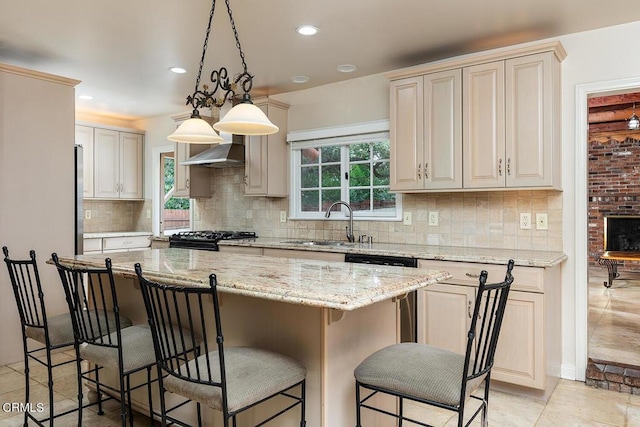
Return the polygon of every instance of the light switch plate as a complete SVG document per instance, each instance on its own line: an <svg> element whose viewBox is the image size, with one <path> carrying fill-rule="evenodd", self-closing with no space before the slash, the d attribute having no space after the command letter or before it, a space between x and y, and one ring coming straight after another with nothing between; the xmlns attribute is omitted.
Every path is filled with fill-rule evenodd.
<svg viewBox="0 0 640 427"><path fill-rule="evenodd" d="M287 212L285 211L280 211L280 221L281 223L285 223L287 220Z"/></svg>
<svg viewBox="0 0 640 427"><path fill-rule="evenodd" d="M91 210L87 210L89 209L85 210L84 218L88 220L89 219L91 219Z"/></svg>
<svg viewBox="0 0 640 427"><path fill-rule="evenodd" d="M435 212L429 212L428 215L428 225L431 226L438 226L439 224L439 216L437 211L433 211Z"/></svg>
<svg viewBox="0 0 640 427"><path fill-rule="evenodd" d="M411 212L404 212L403 215L403 224L406 225L411 225L412 223L412 217Z"/></svg>

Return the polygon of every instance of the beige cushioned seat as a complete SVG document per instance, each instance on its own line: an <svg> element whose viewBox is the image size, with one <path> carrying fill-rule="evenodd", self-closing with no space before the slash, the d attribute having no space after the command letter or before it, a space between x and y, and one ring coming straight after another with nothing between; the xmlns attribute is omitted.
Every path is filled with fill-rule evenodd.
<svg viewBox="0 0 640 427"><path fill-rule="evenodd" d="M121 329L121 340L123 359L123 371L128 372L155 363L156 359L151 331L149 325L139 326L136 325ZM81 358L115 371L119 371L118 362L118 355L117 348L87 343L80 347L80 352ZM115 332L110 335L112 343L117 343ZM190 348L193 348L193 342L190 340L184 344ZM191 336L185 332L185 338ZM176 337L179 334L176 327Z"/></svg>
<svg viewBox="0 0 640 427"><path fill-rule="evenodd" d="M70 314L67 313L47 318L47 323L51 345L55 346L74 343L74 334ZM25 332L26 336L41 343L45 343L45 337L44 328L32 327L26 327ZM115 314L111 312L106 312L109 330L115 330L116 326L115 318ZM85 311L85 317L87 317L87 325L97 325L96 316L95 312L91 311L89 312ZM133 325L130 319L120 316L120 323L122 329ZM102 318L99 324L104 326L104 311L97 312Z"/></svg>
<svg viewBox="0 0 640 427"><path fill-rule="evenodd" d="M434 401L451 405L459 404L465 356L429 345L413 343L401 343L384 348L367 357L354 371L355 378L361 383L422 399ZM465 398L482 383L484 375L468 382Z"/></svg>
<svg viewBox="0 0 640 427"><path fill-rule="evenodd" d="M225 366L228 395L228 408L231 413L252 404L296 384L305 379L306 369L296 361L288 357L261 349L245 347L229 347L224 349ZM191 382L170 375L164 379L164 385L167 390L201 403L218 410L222 410L222 399L221 388L213 386ZM210 352L212 381L220 381L220 368L218 360L218 351ZM189 364L190 373L194 372L195 364L193 360ZM183 365L180 369L181 373L187 376L187 368ZM205 366L204 355L199 357L201 367ZM201 377L208 380L208 376L202 372Z"/></svg>

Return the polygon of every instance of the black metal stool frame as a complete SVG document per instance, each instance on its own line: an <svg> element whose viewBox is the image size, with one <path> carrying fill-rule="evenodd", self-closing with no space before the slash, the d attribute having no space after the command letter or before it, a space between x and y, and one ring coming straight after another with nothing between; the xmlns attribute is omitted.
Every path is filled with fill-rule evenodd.
<svg viewBox="0 0 640 427"><path fill-rule="evenodd" d="M149 399L149 414L153 415L151 384L158 379L152 379L151 371L155 364L123 372L123 358L121 344L121 330L119 310L116 294L111 262L110 258L105 258L105 268L69 268L60 264L56 253L52 253L52 258L58 270L63 285L73 324L75 337L75 347L78 363L78 400L82 403L82 380L94 384L98 397L97 402L84 405L79 404L79 426L82 426L82 408L96 404L98 405L98 414L103 416L102 402L112 399L112 395L103 399L103 388L120 395L122 427L127 425L127 414L131 426L133 426L133 416L131 404L131 392L146 385ZM87 371L82 372L80 365L81 360L79 347L83 343L118 349L119 389L100 382L99 373L104 367L96 365ZM108 322L97 321L99 310L105 308L107 303L112 303L112 310L115 315L115 328L111 328ZM133 387L130 384L130 376L143 370L147 371L147 381ZM116 342L113 343L110 335L116 333ZM83 310L95 314L94 316L83 314ZM151 425L154 425L153 416L151 416ZM82 279L87 274L87 280Z"/></svg>
<svg viewBox="0 0 640 427"><path fill-rule="evenodd" d="M192 426L168 414L172 409L166 410L164 396L165 390L162 378L169 375L188 381L220 388L222 397L223 426L228 427L230 422L236 427L236 416L246 410L279 395L292 399L295 401L285 408L258 423L253 427L260 427L297 406L301 405L301 427L305 426L305 379L285 389L275 393L257 402L234 411L229 411L227 405L227 388L225 376L224 341L220 317L216 275L210 274L210 288L192 288L155 283L144 278L140 264L136 264L135 267L153 335L158 362L158 377L160 381L162 424L166 426L168 422L187 427ZM192 360L185 352L180 353L177 349L184 346L185 340L183 336L177 337L161 332L169 330L173 323L181 330L186 327L191 334L190 340L196 340L193 330L197 322L203 333L202 345L207 367L219 362L221 380L218 382L213 380L211 376L199 371L199 364L196 364L197 373L190 372L185 362ZM220 356L218 361L210 360L208 355L210 351L206 336L207 327L203 307L203 298L210 295L213 301L217 349ZM198 426L202 426L201 417L201 403L196 401ZM178 307L179 301L186 306L186 314L182 315ZM300 397L290 393L295 387L300 387ZM195 318L192 314L192 305L198 314ZM190 374L194 374L199 378L195 381ZM194 352L191 356L196 359L199 355ZM190 301L189 296L195 297L195 302Z"/></svg>
<svg viewBox="0 0 640 427"><path fill-rule="evenodd" d="M53 351L73 346L74 341L52 345L49 335L49 330L43 290L38 270L35 251L31 250L29 254L30 258L23 260L14 260L9 257L8 249L5 245L2 249L7 266L20 318L24 355L25 391L25 405L30 404L29 361L32 360L46 367L49 392L48 400L50 413L49 417L39 420L27 410L25 410L25 426L30 420L43 427L48 420L50 426L54 426L54 419L76 411L76 408L65 411L54 415L53 388L53 369L65 365L76 362L76 360L70 360L58 363L52 363L51 355ZM43 329L45 340L44 345L29 349L28 339L26 332L26 328ZM37 354L45 350L44 361Z"/></svg>
<svg viewBox="0 0 640 427"><path fill-rule="evenodd" d="M511 284L514 280L511 272L515 262L509 259L505 280L499 283L487 284L487 271L481 271L473 315L468 335L464 364L459 403L455 405L419 398L387 389L362 383L356 380L356 427L362 427L361 420L361 409L366 408L398 419L398 426L402 427L403 420L427 427L432 427L431 425L411 418L405 417L403 413L403 400L405 399L438 407L456 412L458 416L458 427L469 426L480 412L482 426L488 426L487 413L491 368L493 367L495 351ZM484 375L484 387L483 396L469 395L469 397L481 402L480 406L476 409L467 423L463 421L467 382ZM364 403L378 393L393 395L399 399L398 413L393 413ZM361 399L361 388L371 390L370 394Z"/></svg>

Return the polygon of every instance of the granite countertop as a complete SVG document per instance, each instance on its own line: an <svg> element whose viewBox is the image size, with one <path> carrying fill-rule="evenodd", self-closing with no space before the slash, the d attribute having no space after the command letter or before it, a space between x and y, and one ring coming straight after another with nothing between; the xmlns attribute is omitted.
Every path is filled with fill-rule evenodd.
<svg viewBox="0 0 640 427"><path fill-rule="evenodd" d="M133 231L131 232L109 232L87 233L83 233L83 238L99 238L120 237L124 237L147 236L151 236L154 234L151 232L141 232Z"/></svg>
<svg viewBox="0 0 640 427"><path fill-rule="evenodd" d="M209 286L209 274L216 273L219 291L253 297L311 306L349 311L395 297L452 277L448 272L422 269L285 258L183 249L154 249L156 250L110 253L114 274L135 279L134 263L140 263L145 277L161 283L185 286ZM62 265L80 267L104 267L105 255L60 256Z"/></svg>
<svg viewBox="0 0 640 427"><path fill-rule="evenodd" d="M381 243L363 244L345 242L340 246L304 245L300 243L306 240L279 238L258 238L243 240L229 240L219 241L219 245L256 247L297 250L307 250L321 252L354 253L412 257L420 259L449 261L472 262L488 264L506 264L509 259L514 259L515 265L537 267L552 267L561 263L567 259L566 253L551 251L519 250L496 248L479 248L448 246L408 244Z"/></svg>

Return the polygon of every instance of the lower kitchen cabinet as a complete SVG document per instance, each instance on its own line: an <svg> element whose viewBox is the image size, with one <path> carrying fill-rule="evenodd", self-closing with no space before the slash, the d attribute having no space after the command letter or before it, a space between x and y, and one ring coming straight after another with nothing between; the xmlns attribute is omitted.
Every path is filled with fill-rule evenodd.
<svg viewBox="0 0 640 427"><path fill-rule="evenodd" d="M511 288L496 352L492 376L492 380L549 392L560 375L561 345L560 325L561 315L560 299L561 295L559 267L542 268L516 266L513 271L514 283ZM444 283L430 286L419 291L417 304L418 310L418 341L461 353L466 350L466 339L476 295L479 274L483 270L488 270L490 283L503 280L506 266L442 261L419 260L419 267L449 271L453 276Z"/></svg>

